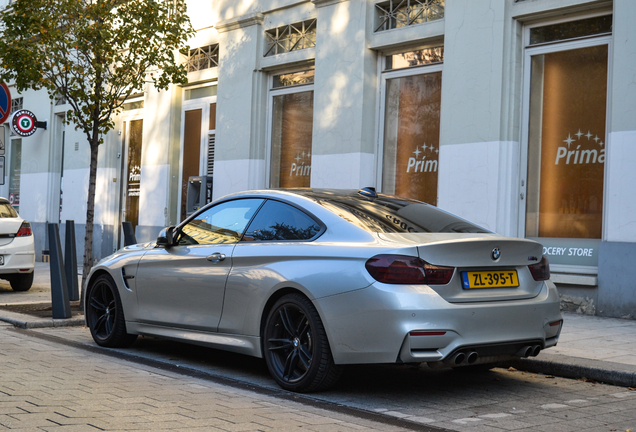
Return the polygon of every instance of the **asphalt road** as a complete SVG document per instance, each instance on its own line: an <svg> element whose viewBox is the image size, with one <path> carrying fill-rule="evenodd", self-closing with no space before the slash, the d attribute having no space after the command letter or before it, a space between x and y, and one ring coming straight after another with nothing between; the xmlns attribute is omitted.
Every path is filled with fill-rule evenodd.
<svg viewBox="0 0 636 432"><path fill-rule="evenodd" d="M108 350L97 347L92 341L88 329L79 327L30 330L28 334L53 342L79 348L95 355L112 356L191 377L195 377L284 399L292 400L327 409L343 409L353 415L370 413L372 418L399 420L397 425L408 429L472 431L619 431L636 430L636 391L625 388L602 384L583 379L574 380L499 368L486 373L471 373L454 370L436 370L408 365L350 366L337 387L327 392L301 396L282 391L273 383L262 360L202 347L144 337L139 339L131 348L122 350Z"/></svg>

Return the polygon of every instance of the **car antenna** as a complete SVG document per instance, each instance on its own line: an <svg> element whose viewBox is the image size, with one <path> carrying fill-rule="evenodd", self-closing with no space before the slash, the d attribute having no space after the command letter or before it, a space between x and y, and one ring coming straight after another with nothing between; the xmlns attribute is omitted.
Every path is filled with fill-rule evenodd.
<svg viewBox="0 0 636 432"><path fill-rule="evenodd" d="M377 198L378 196L374 187L366 187L359 190L358 193L359 194L365 197L372 198Z"/></svg>

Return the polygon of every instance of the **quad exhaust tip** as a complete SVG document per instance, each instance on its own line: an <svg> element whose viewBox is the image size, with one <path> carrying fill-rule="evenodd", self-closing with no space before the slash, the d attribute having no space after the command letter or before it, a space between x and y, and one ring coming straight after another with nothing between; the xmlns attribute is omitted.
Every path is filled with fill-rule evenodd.
<svg viewBox="0 0 636 432"><path fill-rule="evenodd" d="M539 345L529 345L521 348L515 355L521 357L526 358L531 357L535 357L539 354L542 349L543 348Z"/></svg>
<svg viewBox="0 0 636 432"><path fill-rule="evenodd" d="M452 356L450 360L450 364L457 366L464 364L471 365L476 363L480 355L476 352L472 351L467 353L459 352Z"/></svg>
<svg viewBox="0 0 636 432"><path fill-rule="evenodd" d="M462 352L460 352L456 354L451 358L451 363L455 364L453 365L458 365L462 364L465 360L466 359L466 355Z"/></svg>
<svg viewBox="0 0 636 432"><path fill-rule="evenodd" d="M465 351L461 351L456 353L448 359L444 360L443 362L450 366L472 365L477 363L480 357L477 351ZM535 357L542 351L542 346L537 344L538 345L526 345L519 349L514 355L518 357L528 358L529 357Z"/></svg>

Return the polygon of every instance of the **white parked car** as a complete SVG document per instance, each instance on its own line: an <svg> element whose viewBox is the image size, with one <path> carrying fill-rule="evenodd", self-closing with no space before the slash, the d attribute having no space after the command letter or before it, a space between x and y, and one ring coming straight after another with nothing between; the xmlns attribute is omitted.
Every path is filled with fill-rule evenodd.
<svg viewBox="0 0 636 432"><path fill-rule="evenodd" d="M7 199L0 197L0 278L4 279L10 282L11 286L14 291L26 291L30 289L33 283L34 273L35 254L34 239L30 223L22 219L13 208Z"/></svg>

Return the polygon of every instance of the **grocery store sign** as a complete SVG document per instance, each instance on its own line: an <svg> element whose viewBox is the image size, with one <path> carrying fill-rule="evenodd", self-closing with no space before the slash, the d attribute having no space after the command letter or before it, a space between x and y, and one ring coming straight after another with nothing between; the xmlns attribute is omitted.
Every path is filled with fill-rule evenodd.
<svg viewBox="0 0 636 432"><path fill-rule="evenodd" d="M559 265L598 266L598 249L600 240L596 239L551 238L528 238L543 244L543 253L548 259L550 264Z"/></svg>

